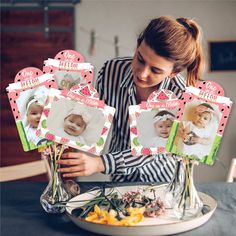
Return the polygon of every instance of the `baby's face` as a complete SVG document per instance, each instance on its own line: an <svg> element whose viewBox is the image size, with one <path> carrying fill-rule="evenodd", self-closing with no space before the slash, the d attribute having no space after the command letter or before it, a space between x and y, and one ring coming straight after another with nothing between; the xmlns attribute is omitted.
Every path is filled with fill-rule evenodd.
<svg viewBox="0 0 236 236"><path fill-rule="evenodd" d="M86 126L86 124L83 119L80 115L74 115L72 114L65 118L64 123L64 131L68 134L73 136L77 136L81 134L84 130Z"/></svg>
<svg viewBox="0 0 236 236"><path fill-rule="evenodd" d="M27 116L27 120L29 124L32 128L37 128L40 120L43 109L43 107L42 106L37 104L38 103L33 103L29 106L26 116Z"/></svg>
<svg viewBox="0 0 236 236"><path fill-rule="evenodd" d="M168 119L164 121L159 121L155 122L154 126L157 134L158 136L164 138L168 138L172 125L173 121L172 121L169 119Z"/></svg>
<svg viewBox="0 0 236 236"><path fill-rule="evenodd" d="M209 124L211 120L211 116L209 112L205 112L199 113L196 112L194 117L193 120L193 124L198 128L204 128Z"/></svg>

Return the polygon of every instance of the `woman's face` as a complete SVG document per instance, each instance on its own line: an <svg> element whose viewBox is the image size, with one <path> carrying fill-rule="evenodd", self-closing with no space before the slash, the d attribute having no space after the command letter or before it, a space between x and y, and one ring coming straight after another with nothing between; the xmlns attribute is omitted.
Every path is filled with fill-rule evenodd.
<svg viewBox="0 0 236 236"><path fill-rule="evenodd" d="M157 55L154 50L153 50L146 44L144 40L143 40L139 47L136 50L132 63L133 79L136 86L142 88L148 88L153 87L157 85L163 81L167 76L172 77L176 74L172 73L172 72L174 64L173 62L169 61L163 57Z"/></svg>
<svg viewBox="0 0 236 236"><path fill-rule="evenodd" d="M84 130L86 126L86 124L80 115L76 115L72 114L65 118L64 123L64 131L70 135L75 136L77 136L81 134Z"/></svg>
<svg viewBox="0 0 236 236"><path fill-rule="evenodd" d="M27 117L28 122L31 127L33 128L37 128L40 121L41 116L43 109L43 107L42 106L37 104L38 103L32 103L29 107L26 115Z"/></svg>

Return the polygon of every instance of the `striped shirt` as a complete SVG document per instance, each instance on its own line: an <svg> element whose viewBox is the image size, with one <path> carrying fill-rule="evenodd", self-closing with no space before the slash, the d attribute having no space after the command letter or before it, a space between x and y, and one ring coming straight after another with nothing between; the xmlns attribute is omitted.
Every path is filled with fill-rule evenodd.
<svg viewBox="0 0 236 236"><path fill-rule="evenodd" d="M105 167L104 174L112 174L112 181L117 182L133 181L150 182L169 182L171 179L175 170L175 162L174 158L167 157L166 154L142 156L132 156L130 146L130 130L128 121L129 115L128 107L131 105L136 105L136 90L133 81L133 77L131 67L132 58L125 57L127 58L118 58L107 61L99 72L97 81L95 86L100 96L100 99L105 101L106 104L115 108L116 110L113 122L112 136L108 153L101 156ZM177 76L171 79L165 78L157 89L167 89L172 91L179 97L181 96L183 91L185 88L185 80L179 73Z"/></svg>

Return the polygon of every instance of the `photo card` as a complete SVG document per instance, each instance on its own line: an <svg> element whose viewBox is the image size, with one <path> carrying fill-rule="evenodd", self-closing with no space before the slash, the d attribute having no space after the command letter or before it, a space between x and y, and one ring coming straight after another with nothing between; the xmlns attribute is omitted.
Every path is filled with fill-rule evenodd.
<svg viewBox="0 0 236 236"><path fill-rule="evenodd" d="M11 83L6 89L12 110L15 120L17 129L23 146L24 151L28 151L36 149L50 144L48 140L41 138L36 135L36 130L38 126L40 119L50 88L57 88L57 84L53 78L53 75L48 73L44 74L40 69L32 67L27 67L18 72L14 79L15 83Z"/></svg>
<svg viewBox="0 0 236 236"><path fill-rule="evenodd" d="M152 155L166 153L165 146L177 111L180 104L180 102L176 97L174 93L168 90L164 90L154 91L148 98L147 102L143 102L137 105L129 106L129 114L130 130L131 146L132 156L140 155Z"/></svg>
<svg viewBox="0 0 236 236"><path fill-rule="evenodd" d="M183 94L182 103L176 115L176 119L173 124L168 141L167 142L166 150L181 156L187 157L209 165L213 165L215 161L217 153L230 112L232 105L232 101L228 98L224 96L224 91L219 84L212 81L203 81L198 84L198 87L187 87L185 92Z"/></svg>
<svg viewBox="0 0 236 236"><path fill-rule="evenodd" d="M51 89L49 95L49 99L44 109L37 132L38 135L52 141L66 145L74 148L80 150L97 155L102 153L115 112L115 108L107 106L104 102L98 99L97 91L89 84L80 84L73 87L72 90L63 90Z"/></svg>
<svg viewBox="0 0 236 236"><path fill-rule="evenodd" d="M89 63L85 63L82 55L76 51L72 50L63 50L56 55L54 59L49 58L49 59L44 61L43 73L44 72L53 74L58 85L58 89L61 90L65 90L63 89L69 90L74 86L78 84L80 84L91 83L93 79L94 67Z"/></svg>

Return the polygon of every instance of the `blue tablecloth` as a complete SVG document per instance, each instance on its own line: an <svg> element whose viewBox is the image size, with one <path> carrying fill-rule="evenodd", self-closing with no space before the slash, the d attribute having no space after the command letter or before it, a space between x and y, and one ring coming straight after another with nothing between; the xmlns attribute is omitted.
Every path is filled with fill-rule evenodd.
<svg viewBox="0 0 236 236"><path fill-rule="evenodd" d="M13 182L1 183L1 236L40 236L44 235L53 236L63 236L67 235L92 236L99 235L83 230L72 223L66 214L53 215L45 213L40 204L39 198L46 186L46 183ZM218 206L214 214L210 220L202 226L190 231L178 235L183 235L200 236L204 235L211 236L236 236L236 183L208 183L196 185L198 191L200 191L212 196L217 200ZM101 185L101 182L95 183L85 182L80 184L82 192L85 192L95 186Z"/></svg>

